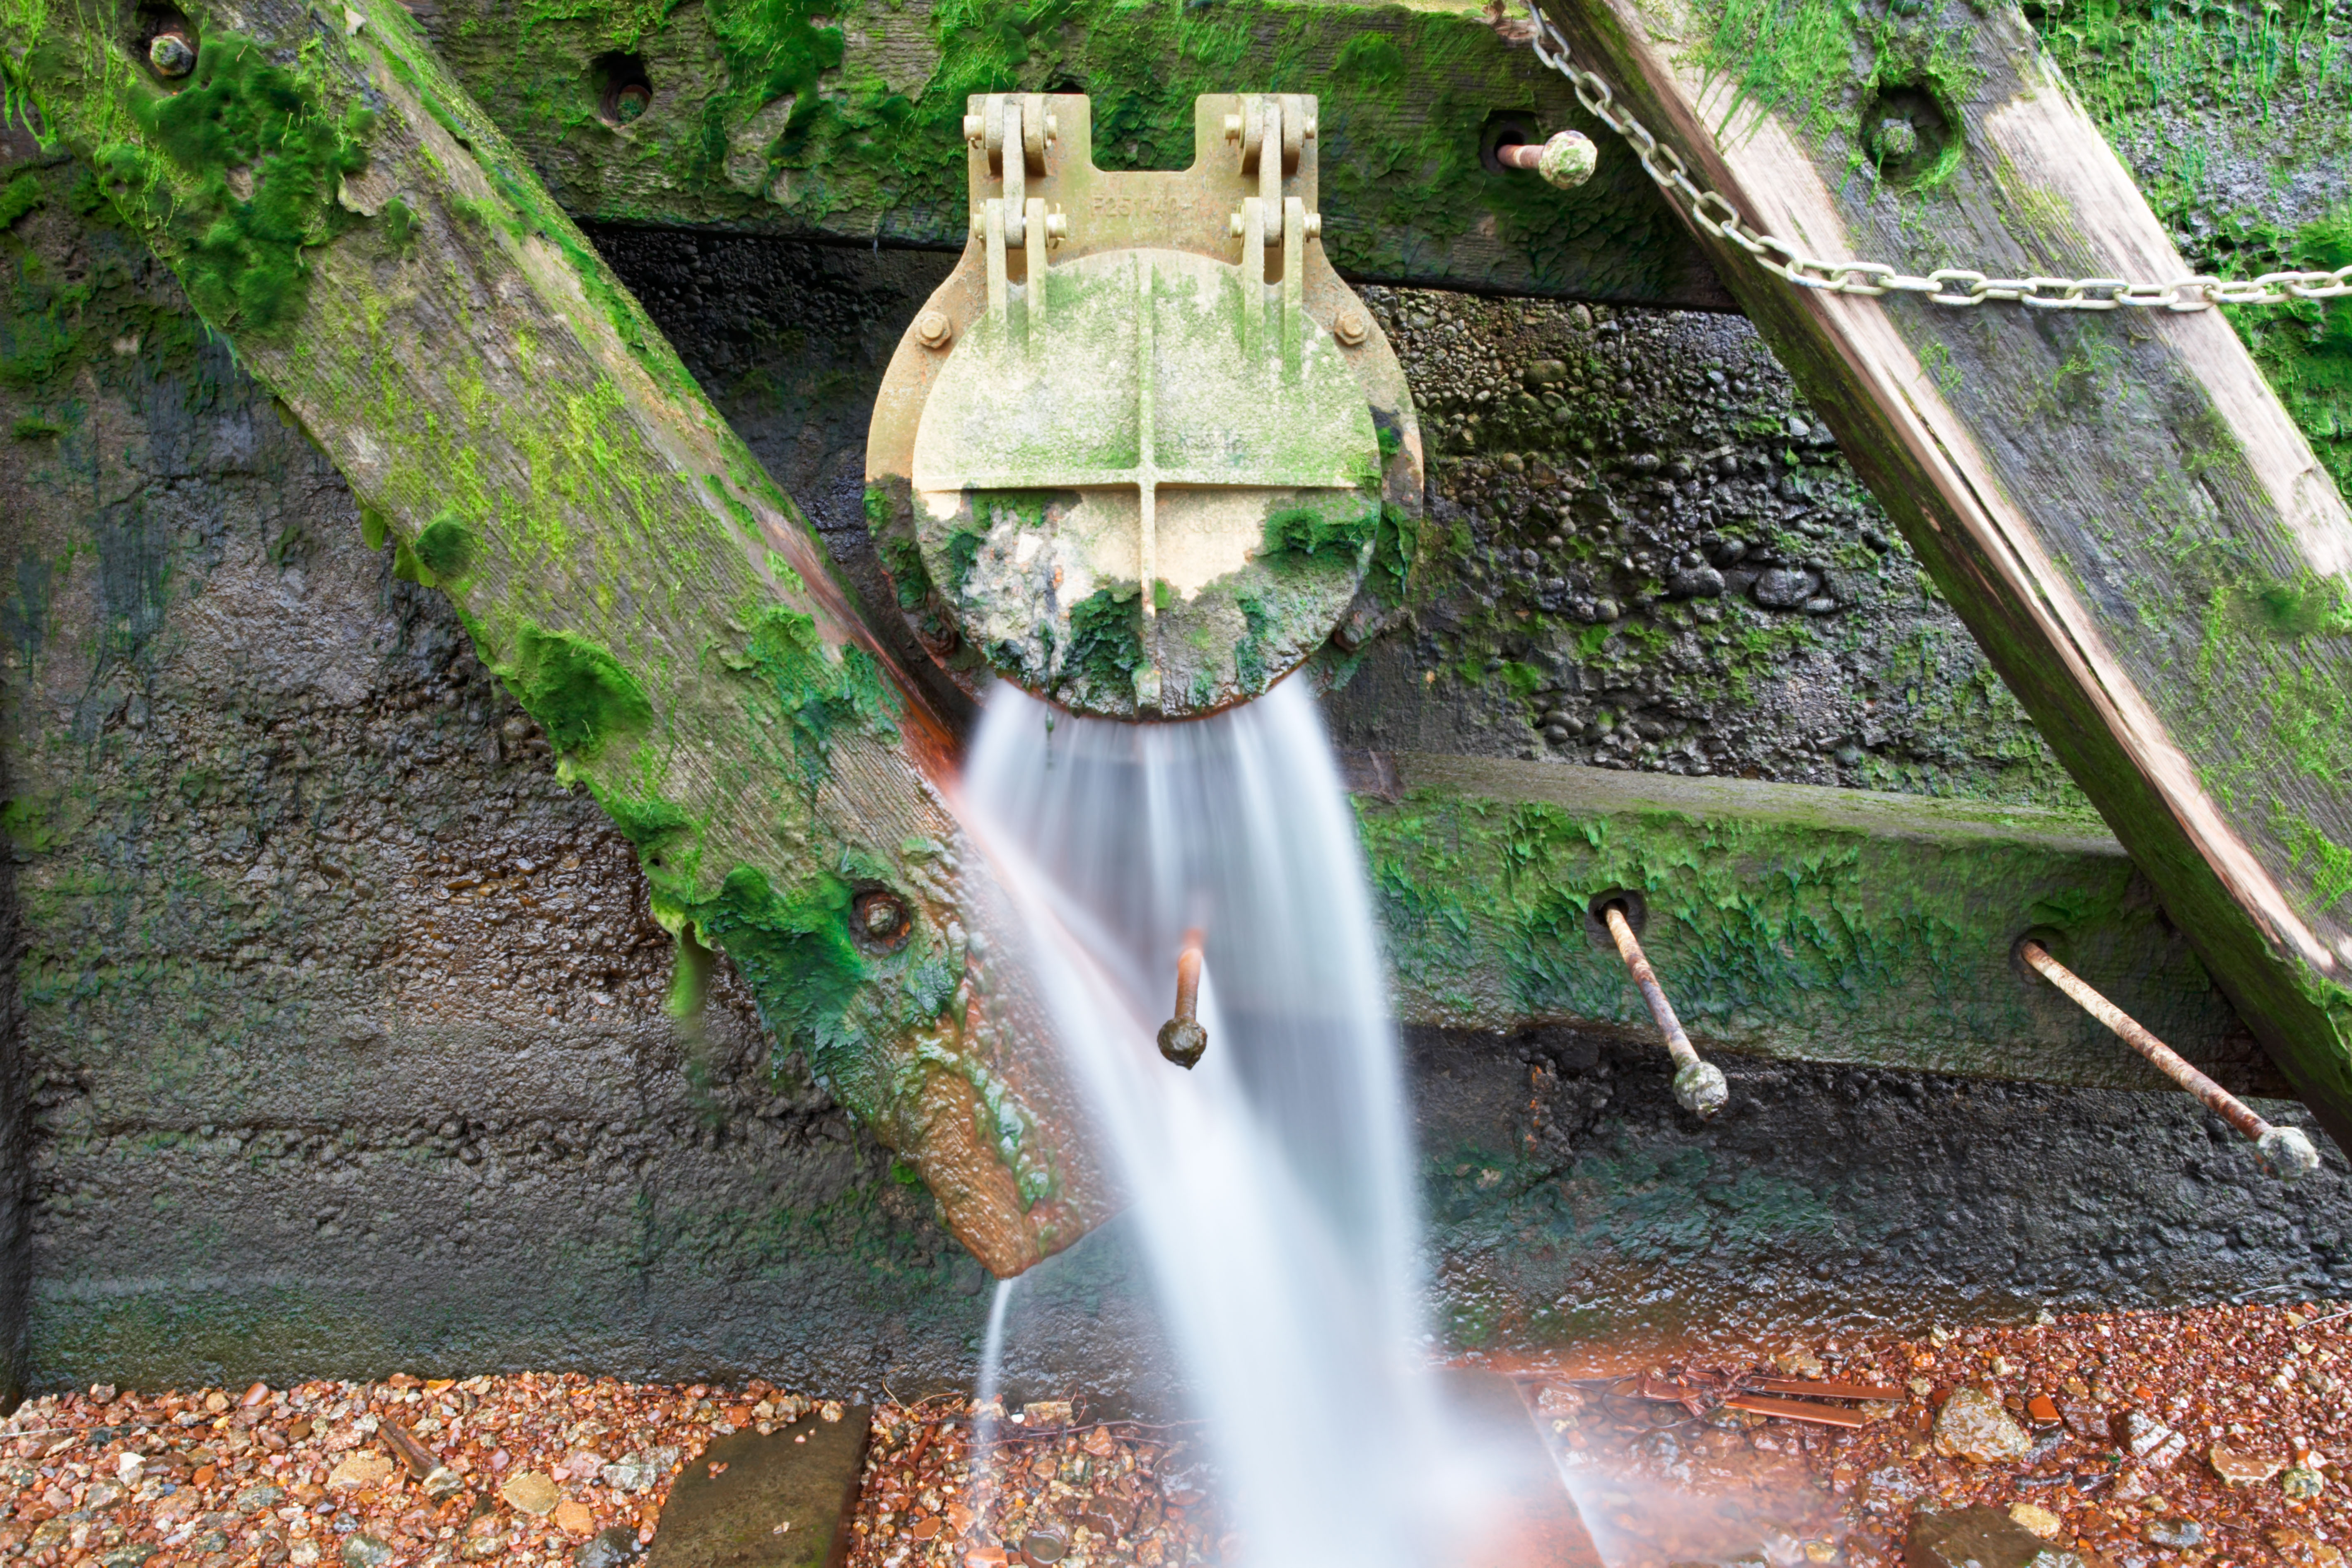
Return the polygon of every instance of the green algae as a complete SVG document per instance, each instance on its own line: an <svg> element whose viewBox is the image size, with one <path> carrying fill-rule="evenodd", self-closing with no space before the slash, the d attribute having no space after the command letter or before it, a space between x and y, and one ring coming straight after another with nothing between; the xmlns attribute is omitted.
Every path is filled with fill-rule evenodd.
<svg viewBox="0 0 2352 1568"><path fill-rule="evenodd" d="M642 684L606 650L576 634L525 626L518 637L510 672L503 672L511 691L560 751L592 759L615 741L628 743L652 728L653 706Z"/></svg>
<svg viewBox="0 0 2352 1568"><path fill-rule="evenodd" d="M1134 589L1121 590L1101 589L1071 609L1071 641L1062 665L1066 681L1075 677L1105 693L1131 693L1135 673L1146 664L1141 636L1143 623L1139 593Z"/></svg>
<svg viewBox="0 0 2352 1568"><path fill-rule="evenodd" d="M478 536L462 522L445 514L420 532L412 549L416 561L441 582L455 582L466 577L480 559L482 544Z"/></svg>

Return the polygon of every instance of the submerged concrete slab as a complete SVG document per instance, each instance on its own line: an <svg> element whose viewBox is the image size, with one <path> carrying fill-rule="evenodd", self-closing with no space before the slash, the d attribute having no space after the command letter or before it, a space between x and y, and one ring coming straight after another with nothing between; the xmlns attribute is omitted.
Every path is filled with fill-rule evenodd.
<svg viewBox="0 0 2352 1568"><path fill-rule="evenodd" d="M647 1568L835 1568L847 1559L850 1521L859 1490L870 1432L871 1407L856 1406L835 1423L813 1415L766 1436L750 1429L716 1441L686 1470L672 1490L646 1559Z"/></svg>
<svg viewBox="0 0 2352 1568"><path fill-rule="evenodd" d="M1865 1064L1970 1076L2132 1089L2166 1087L2153 1069L2011 956L2029 931L2187 1058L2241 1092L2280 1094L2284 1088L2125 852L2095 820L2047 810L1860 790L1451 756L1358 752L1347 758L1396 976L1396 1007L1406 1023L1511 1033L1581 1026L1648 1032L1648 1017L1593 911L1605 897L1625 897L1666 991L1699 1048L1788 1060Z"/></svg>

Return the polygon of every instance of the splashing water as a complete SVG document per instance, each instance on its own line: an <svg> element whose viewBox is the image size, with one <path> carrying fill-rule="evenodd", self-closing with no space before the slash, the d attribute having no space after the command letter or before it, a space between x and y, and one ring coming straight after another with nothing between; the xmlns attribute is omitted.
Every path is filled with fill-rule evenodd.
<svg viewBox="0 0 2352 1568"><path fill-rule="evenodd" d="M1248 1563L1291 1568L1426 1563L1468 1500L1423 1358L1417 1209L1397 1044L1353 819L1311 695L1296 679L1234 711L1202 721L1142 726L1069 717L1006 685L992 694L964 779L966 818L1024 919L1029 964L1132 1204L1135 1226ZM1190 1073L1161 1059L1153 1036L1170 1011L1183 932L1203 928L1207 957L1200 1009L1209 1051Z"/></svg>
<svg viewBox="0 0 2352 1568"><path fill-rule="evenodd" d="M993 1500L993 1452L1002 1416L1001 1393L1002 1372L1009 1310L1022 1275L998 1281L992 1301L982 1343L969 1469L969 1488L977 1507L985 1510Z"/></svg>

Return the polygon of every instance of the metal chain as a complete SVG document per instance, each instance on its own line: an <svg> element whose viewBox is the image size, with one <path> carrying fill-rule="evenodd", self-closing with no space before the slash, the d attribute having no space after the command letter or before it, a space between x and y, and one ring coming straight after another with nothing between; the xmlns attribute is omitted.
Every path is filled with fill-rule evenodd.
<svg viewBox="0 0 2352 1568"><path fill-rule="evenodd" d="M1541 62L1569 78L1582 107L1633 146L1644 170L1672 201L1679 200L1698 227L1741 248L1767 271L1801 287L1874 298L1891 293L1924 294L1934 304L1967 308L1995 299L2042 309L2105 311L2125 306L2194 312L2216 304L2268 305L2352 296L2352 265L2332 271L2281 271L2238 282L2206 275L2185 276L2166 283L2134 283L2122 278L1999 277L1969 268L1941 268L1920 277L1881 263L1811 257L1785 240L1753 228L1726 197L1695 184L1682 158L1617 103L1607 81L1575 63L1569 41L1534 0L1526 0L1535 52Z"/></svg>

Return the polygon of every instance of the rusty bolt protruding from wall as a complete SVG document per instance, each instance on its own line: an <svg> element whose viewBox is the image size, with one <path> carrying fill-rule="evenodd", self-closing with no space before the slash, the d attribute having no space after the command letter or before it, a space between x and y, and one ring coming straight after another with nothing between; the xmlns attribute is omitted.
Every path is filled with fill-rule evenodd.
<svg viewBox="0 0 2352 1568"><path fill-rule="evenodd" d="M1340 313L1333 326L1333 335L1341 345L1352 348L1360 345L1369 336L1370 325L1368 318L1360 308L1350 307Z"/></svg>
<svg viewBox="0 0 2352 1568"><path fill-rule="evenodd" d="M1677 1101L1700 1120L1712 1119L1728 1102L1727 1083L1721 1071L1697 1055L1654 974L1628 920L1624 904L1612 900L1601 911L1615 946L1661 1031L1676 1067L1672 1088Z"/></svg>
<svg viewBox="0 0 2352 1568"><path fill-rule="evenodd" d="M885 889L869 889L857 894L852 904L852 933L858 944L871 951L894 952L904 946L911 935L911 914L903 899Z"/></svg>
<svg viewBox="0 0 2352 1568"><path fill-rule="evenodd" d="M944 312L932 308L921 313L916 324L916 339L926 348L936 350L945 349L953 339L953 323Z"/></svg>
<svg viewBox="0 0 2352 1568"><path fill-rule="evenodd" d="M2291 1182L2319 1168L2320 1157L2305 1134L2297 1128L2272 1124L2180 1056L2053 956L2041 942L2029 936L2018 942L2016 955L2179 1086L2199 1099L2254 1144L2259 1162L2282 1181Z"/></svg>
<svg viewBox="0 0 2352 1568"><path fill-rule="evenodd" d="M167 78L179 78L189 75L196 62L196 52L190 40L183 34L176 31L163 31L155 35L148 44L148 56L151 65L157 74Z"/></svg>
<svg viewBox="0 0 2352 1568"><path fill-rule="evenodd" d="M1546 182L1560 189L1572 189L1585 183L1597 168L1597 148L1588 136L1571 130L1559 131L1539 146L1519 143L1496 148L1495 157L1507 167L1536 171Z"/></svg>
<svg viewBox="0 0 2352 1568"><path fill-rule="evenodd" d="M1196 928L1186 932L1177 967L1178 980L1174 1015L1158 1031L1158 1045L1161 1054L1171 1062L1189 1070L1196 1064L1206 1050L1207 1035L1196 1018L1198 987L1203 957L1203 934Z"/></svg>

